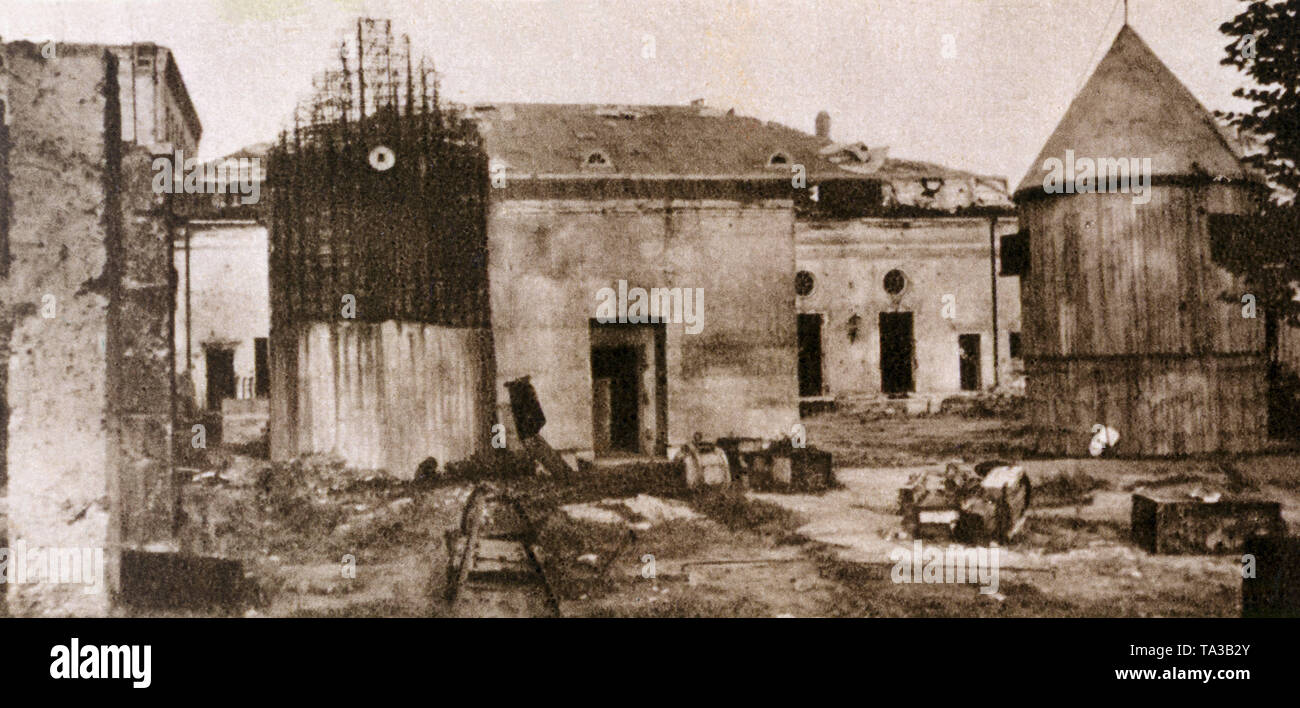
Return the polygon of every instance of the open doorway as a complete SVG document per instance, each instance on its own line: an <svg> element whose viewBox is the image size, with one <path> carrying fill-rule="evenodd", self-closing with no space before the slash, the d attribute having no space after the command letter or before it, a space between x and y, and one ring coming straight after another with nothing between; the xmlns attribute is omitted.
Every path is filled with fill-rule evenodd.
<svg viewBox="0 0 1300 708"><path fill-rule="evenodd" d="M597 451L605 451L635 453L640 452L639 431L639 372L637 350L629 346L610 346L606 347L593 347L591 356L593 383L593 423Z"/></svg>
<svg viewBox="0 0 1300 708"><path fill-rule="evenodd" d="M882 312L879 316L881 380L883 393L892 395L905 394L914 390L913 370L914 346L912 312Z"/></svg>
<svg viewBox="0 0 1300 708"><path fill-rule="evenodd" d="M220 411L222 402L226 398L234 398L236 394L236 380L234 366L234 350L230 348L209 347L205 350L207 407L210 410Z"/></svg>
<svg viewBox="0 0 1300 708"><path fill-rule="evenodd" d="M958 336L960 389L966 391L974 391L980 388L981 375L980 366L980 334L962 334Z"/></svg>
<svg viewBox="0 0 1300 708"><path fill-rule="evenodd" d="M821 396L823 387L822 372L822 349L821 344L822 314L802 314L797 315L798 358L798 383L800 396Z"/></svg>
<svg viewBox="0 0 1300 708"><path fill-rule="evenodd" d="M254 395L258 398L269 398L270 381L269 376L269 351L267 338L254 338L255 384Z"/></svg>
<svg viewBox="0 0 1300 708"><path fill-rule="evenodd" d="M665 337L663 325L599 323L593 320L590 327L592 390L593 450L597 455L638 454L666 454L666 396Z"/></svg>

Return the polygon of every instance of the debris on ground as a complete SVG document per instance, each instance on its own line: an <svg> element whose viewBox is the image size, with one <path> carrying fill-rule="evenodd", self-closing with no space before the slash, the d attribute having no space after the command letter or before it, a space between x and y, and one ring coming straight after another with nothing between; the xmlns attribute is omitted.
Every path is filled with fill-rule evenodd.
<svg viewBox="0 0 1300 708"><path fill-rule="evenodd" d="M697 519L702 517L684 502L676 500L667 500L646 494L641 494L635 497L622 499L605 499L595 502L565 505L559 508L572 519L603 524L624 525L637 530L645 530L668 521Z"/></svg>
<svg viewBox="0 0 1300 708"><path fill-rule="evenodd" d="M906 531L914 536L936 533L953 539L974 542L989 540L1006 541L1013 537L1023 525L1026 511L1030 503L1030 483L1022 467L999 461L989 461L970 467L954 462L948 463L942 472L928 470L913 474L898 492L899 511Z"/></svg>
<svg viewBox="0 0 1300 708"><path fill-rule="evenodd" d="M1085 505L1091 503L1096 491L1108 489L1110 485L1104 480L1091 476L1075 465L1074 469L1061 471L1035 483L1033 491L1033 507L1044 508Z"/></svg>
<svg viewBox="0 0 1300 708"><path fill-rule="evenodd" d="M712 443L703 441L697 433L695 440L682 448L676 459L682 465L687 488L738 484L741 488L768 491L804 492L824 490L834 486L833 461L831 453L806 444L805 440L786 437L773 441L750 437L723 437Z"/></svg>

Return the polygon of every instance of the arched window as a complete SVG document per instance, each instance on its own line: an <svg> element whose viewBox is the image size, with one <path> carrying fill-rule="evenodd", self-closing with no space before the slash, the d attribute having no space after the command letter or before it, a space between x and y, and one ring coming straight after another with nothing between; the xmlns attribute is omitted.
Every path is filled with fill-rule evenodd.
<svg viewBox="0 0 1300 708"><path fill-rule="evenodd" d="M768 158L767 167L772 168L776 168L785 167L789 165L791 161L789 156L787 153L778 151L774 153Z"/></svg>

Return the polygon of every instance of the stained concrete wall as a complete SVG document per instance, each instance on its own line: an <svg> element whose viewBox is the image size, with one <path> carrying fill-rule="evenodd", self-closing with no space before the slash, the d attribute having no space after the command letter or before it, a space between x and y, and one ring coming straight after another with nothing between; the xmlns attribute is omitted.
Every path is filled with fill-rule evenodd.
<svg viewBox="0 0 1300 708"><path fill-rule="evenodd" d="M825 395L843 397L879 395L881 391L881 354L879 320L880 312L913 312L914 358L913 378L917 394L960 392L959 334L980 334L981 387L993 387L992 277L990 271L990 218L938 217L907 219L870 218L828 221L799 221L796 234L798 268L814 275L814 290L798 299L798 312L823 314L822 335L823 383ZM999 385L1012 388L1023 387L1023 363L1010 357L1010 333L1020 330L1019 277L997 277ZM891 296L883 287L884 276L895 268L906 275L906 287L898 297ZM996 220L995 233L999 237L1017 232L1016 219L1004 217ZM952 319L944 318L944 295L952 295ZM850 317L858 317L855 337L850 337Z"/></svg>
<svg viewBox="0 0 1300 708"><path fill-rule="evenodd" d="M275 337L275 341L297 342L295 348L274 349L271 356L281 358L272 369L271 457L286 460L300 454L323 453L340 455L350 467L382 470L410 479L423 458L434 456L440 464L465 459L489 445L494 407L492 395L492 337L486 329L448 327L417 323L342 322L305 324L291 337Z"/></svg>
<svg viewBox="0 0 1300 708"><path fill-rule="evenodd" d="M57 60L43 60L36 45L15 42L2 48L10 106L9 174L0 187L12 205L5 227L11 263L0 292L7 338L8 444L6 458L9 544L21 541L29 548L101 549L106 562L106 591L117 587L116 559L122 547L164 547L173 539L175 498L170 459L171 343L171 240L164 201L150 191L150 154L120 142L120 119L114 61L103 47L60 44ZM7 585L10 612L26 615L102 615L110 609L109 592L87 593L84 585L46 582Z"/></svg>
<svg viewBox="0 0 1300 708"><path fill-rule="evenodd" d="M682 322L666 323L667 445L682 445L697 431L709 438L733 434L772 437L785 434L798 422L794 293L794 216L790 200L664 199L502 199L491 203L488 220L492 322L496 347L499 415L504 422L510 418L503 382L529 374L548 421L541 434L557 449L591 450L593 438L590 321L596 316L598 291L626 279L628 288L703 288L703 330L690 335Z"/></svg>
<svg viewBox="0 0 1300 708"><path fill-rule="evenodd" d="M188 340L191 395L199 407L206 407L207 387L205 347L218 346L233 349L235 374L238 380L251 382L255 375L255 339L270 336L267 231L265 226L253 221L192 221L187 224L189 252L187 256L185 238L177 239L174 246L175 266L178 274L176 343L178 371L185 371ZM247 386L237 385L236 398L242 398L243 388L256 392L250 382ZM189 291L186 295L187 274Z"/></svg>

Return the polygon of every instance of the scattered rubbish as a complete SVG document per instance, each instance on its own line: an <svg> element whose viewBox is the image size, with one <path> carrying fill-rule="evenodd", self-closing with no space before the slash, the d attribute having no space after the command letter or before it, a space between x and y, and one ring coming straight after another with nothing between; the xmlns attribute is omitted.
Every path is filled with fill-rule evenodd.
<svg viewBox="0 0 1300 708"><path fill-rule="evenodd" d="M1093 502L1095 491L1105 489L1109 486L1106 481L1094 477L1082 471L1076 466L1073 470L1063 471L1036 482L1033 486L1033 507L1042 508L1089 505Z"/></svg>
<svg viewBox="0 0 1300 708"><path fill-rule="evenodd" d="M224 484L228 484L227 480L214 470L194 474L190 480L195 483Z"/></svg>
<svg viewBox="0 0 1300 708"><path fill-rule="evenodd" d="M899 509L904 529L914 537L935 532L954 539L972 542L993 540L1008 541L1022 529L1030 502L1031 485L1022 467L999 461L987 461L972 468L956 463L949 463L941 474L929 471L913 474L899 491Z"/></svg>
<svg viewBox="0 0 1300 708"><path fill-rule="evenodd" d="M550 474L559 478L568 478L577 473L549 444L540 434L546 420L529 375L505 383L510 401L510 407L516 430L525 451Z"/></svg>
<svg viewBox="0 0 1300 708"><path fill-rule="evenodd" d="M633 498L614 501L624 506L632 512L642 517L651 524L657 524L666 521L682 519L696 519L702 516L682 502L671 500L666 500L647 494L640 494Z"/></svg>
<svg viewBox="0 0 1300 708"><path fill-rule="evenodd" d="M703 486L727 486L732 482L730 466L726 452L719 446L703 441L697 432L694 440L683 447L676 459L683 464L686 487L694 489Z"/></svg>
<svg viewBox="0 0 1300 708"><path fill-rule="evenodd" d="M418 466L413 480L413 484L418 487L426 487L431 486L437 481L438 475L438 461L432 457L427 457Z"/></svg>
<svg viewBox="0 0 1300 708"><path fill-rule="evenodd" d="M398 512L413 504L414 500L410 497L402 497L389 503L388 507L390 511Z"/></svg>
<svg viewBox="0 0 1300 708"><path fill-rule="evenodd" d="M561 511L575 520L606 524L621 524L626 521L626 517L618 511L588 503L589 504L573 504L560 507Z"/></svg>
<svg viewBox="0 0 1300 708"><path fill-rule="evenodd" d="M794 490L807 491L827 488L834 482L832 453L812 447L797 447L789 437L770 442L759 438L723 437L716 444L726 453L730 475L733 480L740 480L744 486L771 491Z"/></svg>
<svg viewBox="0 0 1300 708"><path fill-rule="evenodd" d="M667 500L646 494L641 494L636 497L623 499L608 499L592 502L562 506L561 510L572 519L604 524L625 525L637 530L645 530L667 521L700 519L701 515L682 502L674 500Z"/></svg>

